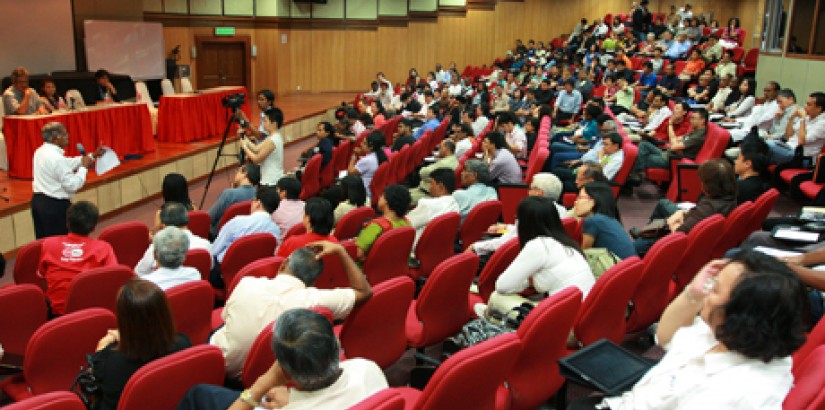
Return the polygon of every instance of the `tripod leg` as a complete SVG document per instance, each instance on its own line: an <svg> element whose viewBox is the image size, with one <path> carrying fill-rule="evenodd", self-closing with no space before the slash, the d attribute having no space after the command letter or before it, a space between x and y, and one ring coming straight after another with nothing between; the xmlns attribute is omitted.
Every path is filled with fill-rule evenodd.
<svg viewBox="0 0 825 410"><path fill-rule="evenodd" d="M218 164L220 159L223 155L223 150L233 122L233 118L235 118L234 111L227 120L227 125L223 134L222 139L216 154L205 188L200 204L199 209L204 209L205 199L207 195ZM240 156L239 159L243 159Z"/></svg>

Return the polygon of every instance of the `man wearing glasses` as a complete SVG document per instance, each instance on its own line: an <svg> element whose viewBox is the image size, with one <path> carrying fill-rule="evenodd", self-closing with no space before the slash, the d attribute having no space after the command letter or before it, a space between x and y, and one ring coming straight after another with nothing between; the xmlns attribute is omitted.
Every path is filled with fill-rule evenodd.
<svg viewBox="0 0 825 410"><path fill-rule="evenodd" d="M12 85L3 93L4 114L9 115L22 115L38 113L39 114L46 114L46 108L40 100L40 97L34 89L29 87L29 78L28 71L23 67L16 67L11 74Z"/></svg>

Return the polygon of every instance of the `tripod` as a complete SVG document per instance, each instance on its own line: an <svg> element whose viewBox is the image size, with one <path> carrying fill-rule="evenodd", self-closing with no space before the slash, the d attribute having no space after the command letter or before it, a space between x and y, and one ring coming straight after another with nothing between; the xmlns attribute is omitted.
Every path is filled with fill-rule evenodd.
<svg viewBox="0 0 825 410"><path fill-rule="evenodd" d="M235 157L239 159L239 163L243 163L243 153L242 149L238 154L224 154L223 150L232 125L235 121L239 107L232 107L231 113L227 119L227 124L225 129L210 172L205 188L199 208L199 209L203 209L206 197L217 167L221 157L226 156Z"/></svg>

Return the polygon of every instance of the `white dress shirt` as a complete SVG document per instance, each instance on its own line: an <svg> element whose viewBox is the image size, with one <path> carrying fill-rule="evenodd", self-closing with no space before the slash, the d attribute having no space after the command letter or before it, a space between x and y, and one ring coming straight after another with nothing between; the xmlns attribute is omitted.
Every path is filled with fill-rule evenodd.
<svg viewBox="0 0 825 410"><path fill-rule="evenodd" d="M143 256L134 268L135 274L140 277L141 277L151 274L157 267L157 265L154 254L154 245L150 244ZM210 252L211 243L207 240L195 235L187 229L183 230L189 238L189 249L204 249Z"/></svg>
<svg viewBox="0 0 825 410"><path fill-rule="evenodd" d="M527 152L527 140L525 132L520 127L514 126L512 131L506 135L506 142L513 148L520 150L516 157L520 158L526 158L528 153Z"/></svg>
<svg viewBox="0 0 825 410"><path fill-rule="evenodd" d="M280 409L284 410L302 410L306 409L321 410L336 410L349 408L381 390L389 387L382 371L374 362L360 358L344 360L340 363L341 375L333 384L325 388L313 391L301 391L294 388L289 388L289 403ZM256 407L256 410L263 410L263 407Z"/></svg>
<svg viewBox="0 0 825 410"><path fill-rule="evenodd" d="M469 137L459 140L455 145L455 157L460 159L468 151L472 148L473 144Z"/></svg>
<svg viewBox="0 0 825 410"><path fill-rule="evenodd" d="M659 363L655 366L629 391L619 396L604 399L612 410L681 409L781 409L783 401L793 383L790 357L778 358L765 363L758 359L748 358L736 352L707 352L719 343L714 336L710 327L698 316L693 325L679 329L668 346L664 346L667 352Z"/></svg>
<svg viewBox="0 0 825 410"><path fill-rule="evenodd" d="M758 126L761 130L766 131L771 127L776 113L779 109L778 103L774 100L752 108L751 114L746 117L735 120L740 125L739 129L730 130L731 137L736 142L741 141L750 131L753 126Z"/></svg>
<svg viewBox="0 0 825 410"><path fill-rule="evenodd" d="M449 212L458 212L459 208L458 204L452 195L444 195L439 197L426 197L419 200L417 206L407 214L407 218L410 222L411 226L416 229L416 233L414 247L420 238L428 222L439 216Z"/></svg>
<svg viewBox="0 0 825 410"><path fill-rule="evenodd" d="M192 281L201 280L201 276L198 270L192 267L185 266L181 266L177 268L171 268L161 267L150 274L142 277L143 280L146 280L154 283L164 291L175 286Z"/></svg>
<svg viewBox="0 0 825 410"><path fill-rule="evenodd" d="M354 306L356 296L355 291L349 288L322 290L312 287L306 287L304 283L294 276L282 273L272 279L253 277L242 278L228 299L222 314L224 325L213 334L209 343L220 348L225 356L227 374L231 376L239 376L245 359L255 339L262 329L278 318L284 311L294 308L307 308L318 306L330 309L335 319L344 319Z"/></svg>
<svg viewBox="0 0 825 410"><path fill-rule="evenodd" d="M471 125L473 130L474 136L478 137L486 128L488 126L490 119L482 115L477 117L475 121Z"/></svg>
<svg viewBox="0 0 825 410"><path fill-rule="evenodd" d="M70 158L64 157L64 150L55 144L46 142L35 151L33 159L33 192L42 194L57 199L69 199L84 185L87 173L87 169L81 166L81 156Z"/></svg>
<svg viewBox="0 0 825 410"><path fill-rule="evenodd" d="M825 114L821 114L812 119L805 117L806 133L805 143L803 146L803 155L811 157L818 155L820 153L825 142ZM798 131L801 123L798 120L794 126L794 135L789 138L788 143L789 146L794 149L799 145L798 140Z"/></svg>
<svg viewBox="0 0 825 410"><path fill-rule="evenodd" d="M527 242L518 255L496 281L495 290L502 294L515 294L527 289L532 279L533 288L540 293L547 293L551 295L570 286L574 286L581 290L585 298L596 281L595 280L589 265L582 254L575 250L565 246L551 237L539 236Z"/></svg>
<svg viewBox="0 0 825 410"><path fill-rule="evenodd" d="M660 108L649 115L647 119L647 123L644 128L644 130L653 131L660 126L662 122L670 117L672 113L669 107L666 105Z"/></svg>

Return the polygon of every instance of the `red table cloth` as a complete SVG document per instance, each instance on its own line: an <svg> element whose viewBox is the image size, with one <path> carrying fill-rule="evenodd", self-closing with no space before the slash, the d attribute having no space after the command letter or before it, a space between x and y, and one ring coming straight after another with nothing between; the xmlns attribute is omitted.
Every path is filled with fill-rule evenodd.
<svg viewBox="0 0 825 410"><path fill-rule="evenodd" d="M255 96L250 96L242 86L228 86L204 90L195 94L181 94L161 97L158 108L157 141L162 142L168 142L185 143L213 137L221 137L225 130L230 112L220 101L228 94L242 93L246 94L245 103L241 108L249 118L250 114L249 98ZM231 132L236 129L237 125L233 125Z"/></svg>
<svg viewBox="0 0 825 410"><path fill-rule="evenodd" d="M114 105L89 107L87 110L44 115L3 116L3 130L6 142L9 162L9 176L13 178L33 179L33 154L43 143L41 130L46 123L56 121L65 125L69 134L69 144L66 148L66 156L79 155L75 144L82 143L87 151L91 152L101 145L110 146L122 159L125 154L139 154L155 151L156 145L152 133L151 117L146 104L123 103Z"/></svg>

